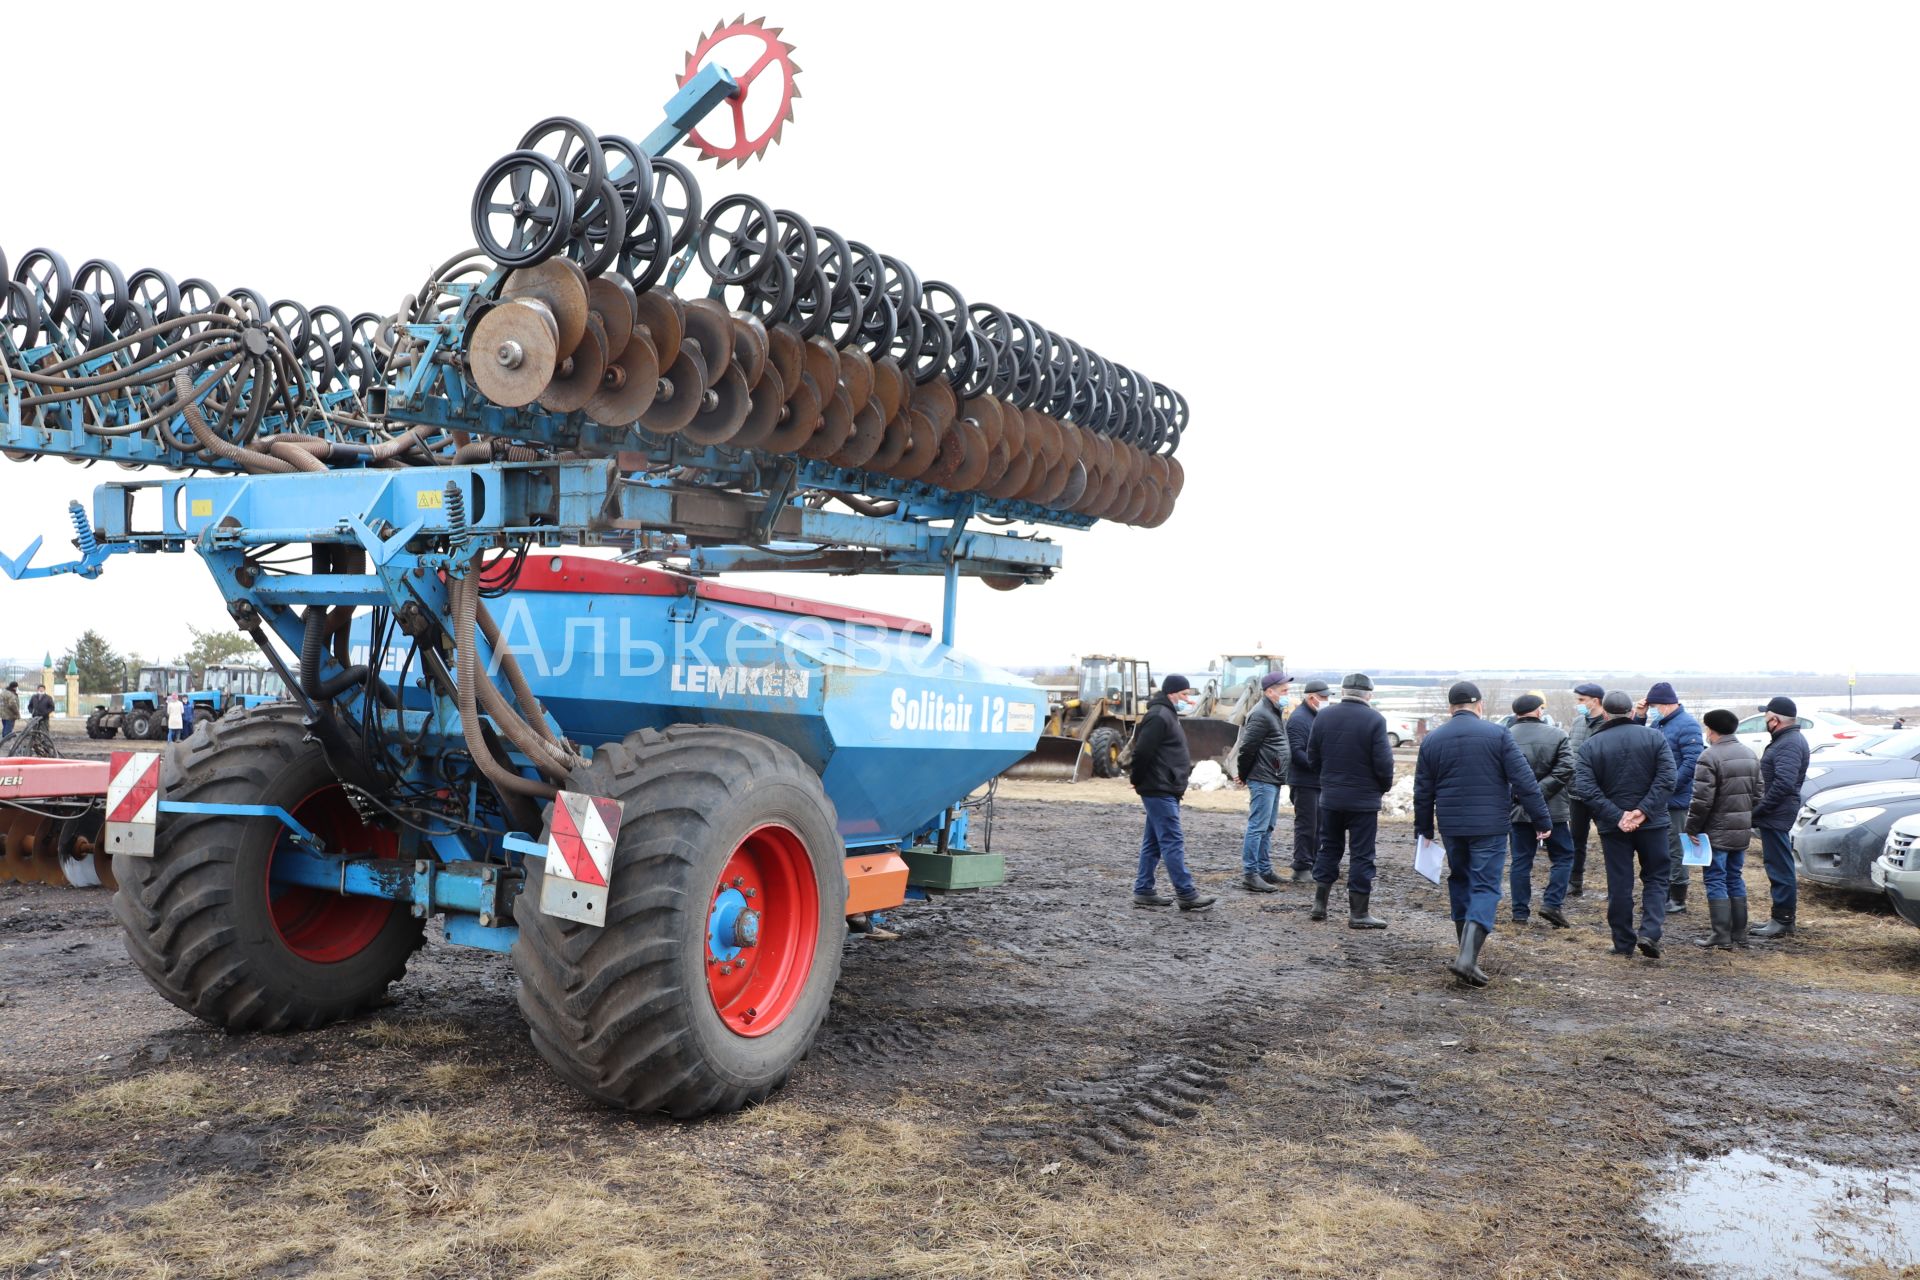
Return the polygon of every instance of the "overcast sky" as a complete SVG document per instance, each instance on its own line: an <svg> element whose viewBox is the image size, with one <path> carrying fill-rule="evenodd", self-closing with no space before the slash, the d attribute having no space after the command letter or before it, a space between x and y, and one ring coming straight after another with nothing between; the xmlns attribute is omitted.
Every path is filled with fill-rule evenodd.
<svg viewBox="0 0 1920 1280"><path fill-rule="evenodd" d="M1907 630L1920 255L1913 128L1920 115L1920 10L1895 4L1424 4L1120 7L974 3L954 9L849 2L775 9L803 69L797 119L767 160L699 175L709 195L747 189L1060 331L1181 390L1192 404L1182 505L1160 529L1067 533L1059 578L1012 594L963 587L960 645L1010 665L1106 648L1165 661L1261 644L1314 667L1917 670ZM195 22L149 5L75 26L69 11L18 5L7 22L9 59L8 98L61 109L9 135L0 242L12 260L34 245L303 300L389 311L431 265L469 242L467 206L481 172L541 116L562 112L637 138L654 126L688 47L724 13L700 6L572 4L522 29L474 8L266 6L245 22ZM0 655L37 656L92 625L121 647L166 657L225 615L206 569L189 555L117 559L99 582L0 583ZM65 502L125 472L0 461L0 548L13 553L39 532L64 551ZM765 586L938 617L937 581L766 579Z"/></svg>

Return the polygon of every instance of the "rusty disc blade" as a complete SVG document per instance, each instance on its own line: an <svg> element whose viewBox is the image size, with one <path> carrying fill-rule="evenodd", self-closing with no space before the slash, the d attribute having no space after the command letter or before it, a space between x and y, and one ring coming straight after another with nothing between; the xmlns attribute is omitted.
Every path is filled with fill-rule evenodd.
<svg viewBox="0 0 1920 1280"><path fill-rule="evenodd" d="M707 369L710 387L718 381L731 359L733 340L733 331L729 315L722 304L715 300L702 298L688 302L685 309L686 341L697 345L703 366Z"/></svg>
<svg viewBox="0 0 1920 1280"><path fill-rule="evenodd" d="M998 400L989 395L980 395L967 400L963 405L961 411L962 418L977 423L986 434L990 447L1000 445L1006 437Z"/></svg>
<svg viewBox="0 0 1920 1280"><path fill-rule="evenodd" d="M798 450L801 456L816 459L825 459L840 449L853 434L853 413L844 391L836 386L823 405L823 423L812 437Z"/></svg>
<svg viewBox="0 0 1920 1280"><path fill-rule="evenodd" d="M955 429L943 433L934 461L919 478L924 482L951 491L958 491L956 480L967 462L965 432Z"/></svg>
<svg viewBox="0 0 1920 1280"><path fill-rule="evenodd" d="M14 818L6 835L5 870L22 883L64 884L65 880L55 853L54 822L42 815L14 810Z"/></svg>
<svg viewBox="0 0 1920 1280"><path fill-rule="evenodd" d="M1042 414L1037 430L1029 430L1027 443L1030 450L1038 453L1043 464L1049 469L1059 460L1064 448L1064 424L1058 420Z"/></svg>
<svg viewBox="0 0 1920 1280"><path fill-rule="evenodd" d="M1077 509L1077 503L1084 494L1087 486L1088 474L1083 461L1075 460L1068 469L1067 481L1059 494L1051 505L1059 509L1072 511Z"/></svg>
<svg viewBox="0 0 1920 1280"><path fill-rule="evenodd" d="M684 437L705 447L729 442L744 424L751 405L750 390L741 371L730 364L716 383L703 394L701 410L684 431Z"/></svg>
<svg viewBox="0 0 1920 1280"><path fill-rule="evenodd" d="M579 265L563 257L555 257L535 266L515 270L506 277L502 292L502 301L528 297L538 298L548 306L558 324L557 359L564 359L571 354L583 336L589 307L588 280Z"/></svg>
<svg viewBox="0 0 1920 1280"><path fill-rule="evenodd" d="M988 444L985 432L978 424L971 421L959 421L951 433L959 435L963 442L963 462L954 475L952 488L960 492L974 491L980 487L995 459L996 447ZM998 447L1000 469L994 472L997 479L1004 471L1007 459L1003 444Z"/></svg>
<svg viewBox="0 0 1920 1280"><path fill-rule="evenodd" d="M675 434L683 430L701 409L706 379L706 371L697 350L692 344L683 342L675 362L660 379L655 398L639 421L647 430L661 435Z"/></svg>
<svg viewBox="0 0 1920 1280"><path fill-rule="evenodd" d="M784 385L795 386L804 370L804 343L797 331L785 323L776 323L768 328L770 359L779 371ZM816 386L824 393L831 384L816 382Z"/></svg>
<svg viewBox="0 0 1920 1280"><path fill-rule="evenodd" d="M763 372L760 381L750 390L750 406L747 416L740 429L730 442L735 448L763 448L781 422L787 396L777 371L769 365Z"/></svg>
<svg viewBox="0 0 1920 1280"><path fill-rule="evenodd" d="M872 400L873 366L869 357L855 347L840 353L823 337L809 339L805 356L808 370L818 380L827 375L847 390L849 400L857 415Z"/></svg>
<svg viewBox="0 0 1920 1280"><path fill-rule="evenodd" d="M914 409L924 414L935 423L936 430L943 432L958 418L959 402L951 386L944 378L937 378L931 381L912 387L910 403Z"/></svg>
<svg viewBox="0 0 1920 1280"><path fill-rule="evenodd" d="M491 403L514 409L535 402L553 379L557 353L555 318L542 302L505 302L488 309L474 327L469 346L469 367L475 386Z"/></svg>
<svg viewBox="0 0 1920 1280"><path fill-rule="evenodd" d="M13 829L21 820L30 816L21 810L0 806L0 883L9 883L22 880L27 860L14 852Z"/></svg>
<svg viewBox="0 0 1920 1280"><path fill-rule="evenodd" d="M883 358L871 363L874 380L873 397L879 401L882 414L890 423L900 411L902 404L906 402L909 383L905 375L891 359Z"/></svg>
<svg viewBox="0 0 1920 1280"><path fill-rule="evenodd" d="M836 465L849 468L859 468L865 466L880 448L885 438L885 425L876 406L870 402L855 412L853 433L839 451L830 460Z"/></svg>
<svg viewBox="0 0 1920 1280"><path fill-rule="evenodd" d="M1061 442L1061 451L1060 460L1070 464L1080 461L1082 453L1082 429L1076 425L1065 423L1056 423L1057 433Z"/></svg>
<svg viewBox="0 0 1920 1280"><path fill-rule="evenodd" d="M608 365L601 387L584 408L590 420L605 426L624 427L638 421L651 404L657 392L660 374L659 361L648 331L636 326L621 357Z"/></svg>
<svg viewBox="0 0 1920 1280"><path fill-rule="evenodd" d="M762 447L770 452L792 453L810 440L821 423L822 405L820 388L804 373L800 373L788 394L781 423ZM774 370L775 376L780 376L777 365Z"/></svg>
<svg viewBox="0 0 1920 1280"><path fill-rule="evenodd" d="M581 342L577 344L571 357L565 359L539 400L542 407L554 413L569 413L583 408L599 391L606 371L608 341L597 314L589 313Z"/></svg>
<svg viewBox="0 0 1920 1280"><path fill-rule="evenodd" d="M1033 495L1032 501L1051 508L1061 505L1060 500L1073 474L1074 463L1062 458L1046 468L1043 481Z"/></svg>
<svg viewBox="0 0 1920 1280"><path fill-rule="evenodd" d="M977 488L991 498L1002 500L1015 496L1027 477L1027 465L1025 459L1012 455L1004 440L991 449L985 473Z"/></svg>
<svg viewBox="0 0 1920 1280"><path fill-rule="evenodd" d="M589 283L589 309L600 317L608 342L607 352L609 361L618 360L623 353L638 318L636 298L631 284L626 278L614 272L591 279Z"/></svg>
<svg viewBox="0 0 1920 1280"><path fill-rule="evenodd" d="M735 313L731 318L734 334L733 354L735 363L741 370L749 387L757 386L768 363L769 339L765 325L758 317L747 313Z"/></svg>
<svg viewBox="0 0 1920 1280"><path fill-rule="evenodd" d="M636 303L638 322L650 332L656 352L676 352L685 336L684 306L676 295L661 291L651 291L637 296Z"/></svg>
<svg viewBox="0 0 1920 1280"><path fill-rule="evenodd" d="M885 424L882 444L873 456L868 459L865 469L890 475L907 450L910 439L910 425L903 415ZM877 410L878 405L869 405Z"/></svg>
<svg viewBox="0 0 1920 1280"><path fill-rule="evenodd" d="M1177 498L1182 492L1184 485L1184 469L1175 456L1168 455L1166 459L1167 465L1170 475L1170 485L1173 496Z"/></svg>
<svg viewBox="0 0 1920 1280"><path fill-rule="evenodd" d="M921 479L937 461L941 447L941 434L923 413L910 409L905 412L909 423L910 439L908 449L897 465L895 473L905 480Z"/></svg>
<svg viewBox="0 0 1920 1280"><path fill-rule="evenodd" d="M1029 451L1010 459L1004 478L1004 496L1015 500L1032 501L1046 482L1048 470L1043 458L1035 452Z"/></svg>
<svg viewBox="0 0 1920 1280"><path fill-rule="evenodd" d="M1145 527L1152 528L1158 527L1169 519L1177 503L1177 496L1169 492L1162 495L1160 504L1145 522Z"/></svg>

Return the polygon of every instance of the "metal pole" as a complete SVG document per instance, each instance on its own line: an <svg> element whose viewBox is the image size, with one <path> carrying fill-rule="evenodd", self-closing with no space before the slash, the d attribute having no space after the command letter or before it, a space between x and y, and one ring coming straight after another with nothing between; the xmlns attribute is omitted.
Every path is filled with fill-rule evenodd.
<svg viewBox="0 0 1920 1280"><path fill-rule="evenodd" d="M957 560L950 558L945 569L944 580L942 640L945 645L952 646L955 641L955 635L957 608L957 586L959 579L959 568Z"/></svg>

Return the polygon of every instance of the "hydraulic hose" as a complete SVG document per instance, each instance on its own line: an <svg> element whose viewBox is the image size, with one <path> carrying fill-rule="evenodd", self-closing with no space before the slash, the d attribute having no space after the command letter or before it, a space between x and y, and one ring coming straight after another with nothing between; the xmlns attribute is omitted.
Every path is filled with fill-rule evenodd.
<svg viewBox="0 0 1920 1280"><path fill-rule="evenodd" d="M191 378L184 370L174 375L174 391L190 430L203 449L224 460L233 462L252 473L291 473L296 469L294 464L283 459L239 446L217 435L208 425L198 405L193 402L194 386Z"/></svg>
<svg viewBox="0 0 1920 1280"><path fill-rule="evenodd" d="M552 800L560 788L548 781L523 777L495 758L482 732L478 711L478 686L482 681L474 639L479 587L478 574L469 574L456 584L454 596L454 628L457 647L456 702L469 755L481 772L499 789L526 796Z"/></svg>

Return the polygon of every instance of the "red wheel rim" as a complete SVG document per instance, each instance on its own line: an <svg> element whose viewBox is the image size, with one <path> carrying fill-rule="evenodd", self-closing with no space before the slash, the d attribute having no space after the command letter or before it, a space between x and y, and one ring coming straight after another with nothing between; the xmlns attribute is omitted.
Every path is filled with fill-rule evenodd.
<svg viewBox="0 0 1920 1280"><path fill-rule="evenodd" d="M778 1027L794 1010L807 986L818 937L820 904L811 859L800 836L788 827L770 823L748 833L735 848L711 893L706 930L702 939L710 998L723 1023L735 1034L747 1037L763 1036ZM743 930L753 940L743 946Z"/></svg>
<svg viewBox="0 0 1920 1280"><path fill-rule="evenodd" d="M273 883L271 853L266 870L270 915L276 934L292 953L315 964L338 964L362 953L378 936L400 904L383 899L346 895L306 886ZM293 817L315 835L328 850L338 853L389 858L398 856L398 842L396 834L364 824L336 783L313 793L291 810ZM276 840L275 852L285 835L284 828Z"/></svg>

